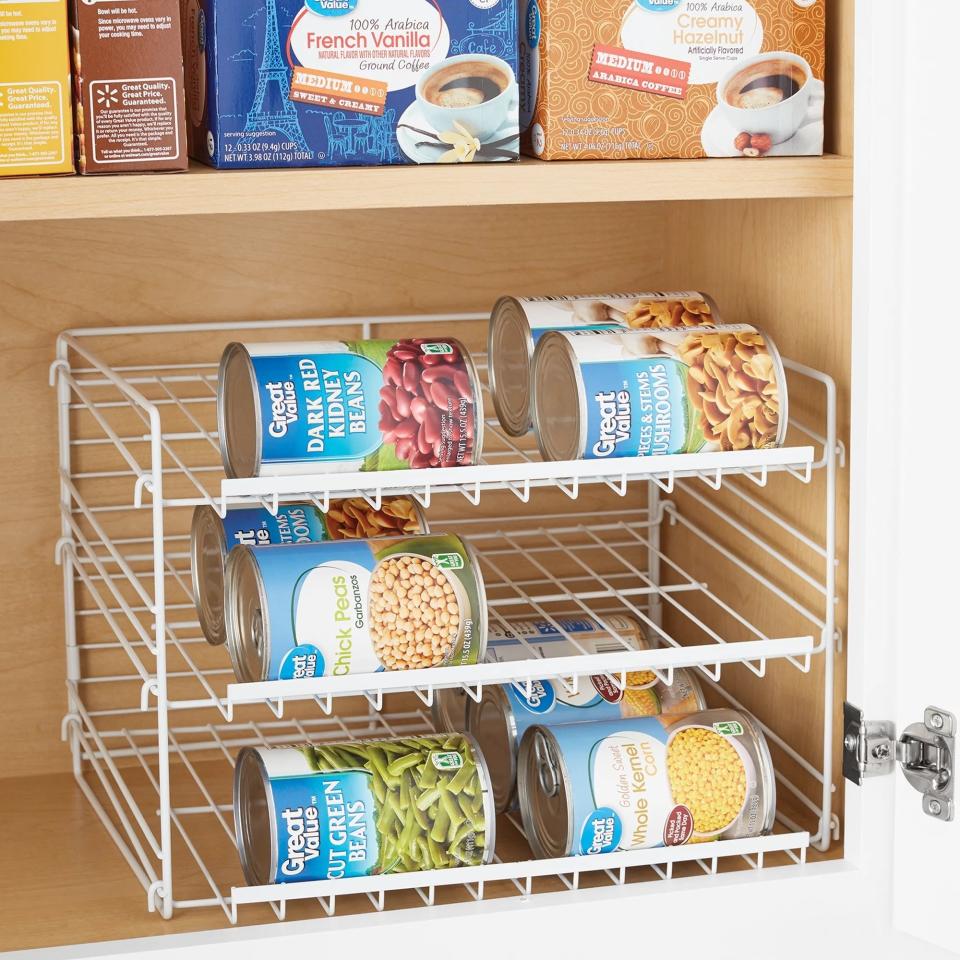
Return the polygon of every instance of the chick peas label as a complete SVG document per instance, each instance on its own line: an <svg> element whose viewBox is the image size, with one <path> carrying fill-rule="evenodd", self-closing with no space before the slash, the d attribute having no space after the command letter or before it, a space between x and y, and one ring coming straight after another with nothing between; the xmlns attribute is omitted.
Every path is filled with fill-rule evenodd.
<svg viewBox="0 0 960 960"><path fill-rule="evenodd" d="M483 647L482 638L477 636L472 611L480 608L476 581L462 542L454 536L426 536L414 538L387 538L375 541L331 541L283 546L265 546L255 552L267 600L265 613L269 650L269 679L293 679L375 672L386 669L375 648L375 632L390 632L391 624L374 622L371 607L371 582L380 561L397 554L420 557L429 564L431 555L455 556L458 562L445 577L456 578L461 629L451 641L447 664L477 663Z"/></svg>

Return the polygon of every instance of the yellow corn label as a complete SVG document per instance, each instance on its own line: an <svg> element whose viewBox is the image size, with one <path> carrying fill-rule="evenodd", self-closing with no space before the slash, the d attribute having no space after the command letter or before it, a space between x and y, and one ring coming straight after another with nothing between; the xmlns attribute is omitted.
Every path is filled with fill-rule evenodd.
<svg viewBox="0 0 960 960"><path fill-rule="evenodd" d="M66 0L0 0L0 176L72 172L72 125Z"/></svg>

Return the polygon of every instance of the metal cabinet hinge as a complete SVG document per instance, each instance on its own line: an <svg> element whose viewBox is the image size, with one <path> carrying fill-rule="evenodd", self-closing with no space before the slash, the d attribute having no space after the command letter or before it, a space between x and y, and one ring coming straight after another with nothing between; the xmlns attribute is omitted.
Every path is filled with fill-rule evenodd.
<svg viewBox="0 0 960 960"><path fill-rule="evenodd" d="M865 778L891 773L898 763L910 785L923 794L922 805L924 812L935 818L950 821L954 816L954 783L953 770L957 721L954 713L935 707L926 707L923 722L909 725L898 738L894 723L889 721L866 721L861 709L845 701L844 709L843 772L846 779L859 786Z"/></svg>

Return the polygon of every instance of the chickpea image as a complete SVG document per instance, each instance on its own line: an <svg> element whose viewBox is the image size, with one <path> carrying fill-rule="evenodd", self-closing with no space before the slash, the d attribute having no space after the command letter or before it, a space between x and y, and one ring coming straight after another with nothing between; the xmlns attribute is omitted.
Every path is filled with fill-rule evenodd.
<svg viewBox="0 0 960 960"><path fill-rule="evenodd" d="M678 731L670 741L667 753L667 767L673 797L676 803L686 806L691 812L696 833L701 835L720 833L738 817L745 803L747 786L744 763L737 750L727 738L713 730L703 727L687 727Z"/></svg>
<svg viewBox="0 0 960 960"><path fill-rule="evenodd" d="M454 587L447 575L429 559L413 555L390 556L380 562L371 577L370 590L370 631L376 655L386 668L396 670L432 667L444 663L454 646L461 626L461 610Z"/></svg>

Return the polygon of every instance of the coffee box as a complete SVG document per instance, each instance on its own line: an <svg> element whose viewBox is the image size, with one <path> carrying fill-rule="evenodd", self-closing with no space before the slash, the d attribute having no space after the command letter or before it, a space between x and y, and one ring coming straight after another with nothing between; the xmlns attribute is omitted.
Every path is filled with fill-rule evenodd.
<svg viewBox="0 0 960 960"><path fill-rule="evenodd" d="M91 174L186 170L188 163L184 103L184 87L178 0L70 0L78 171Z"/></svg>
<svg viewBox="0 0 960 960"><path fill-rule="evenodd" d="M517 0L181 0L188 88L187 107L191 155L220 168L365 165L513 160L518 155Z"/></svg>
<svg viewBox="0 0 960 960"><path fill-rule="evenodd" d="M524 151L545 159L683 158L821 154L823 147L823 128L826 0L520 0L520 101Z"/></svg>
<svg viewBox="0 0 960 960"><path fill-rule="evenodd" d="M0 176L73 173L68 30L66 0L0 0Z"/></svg>

